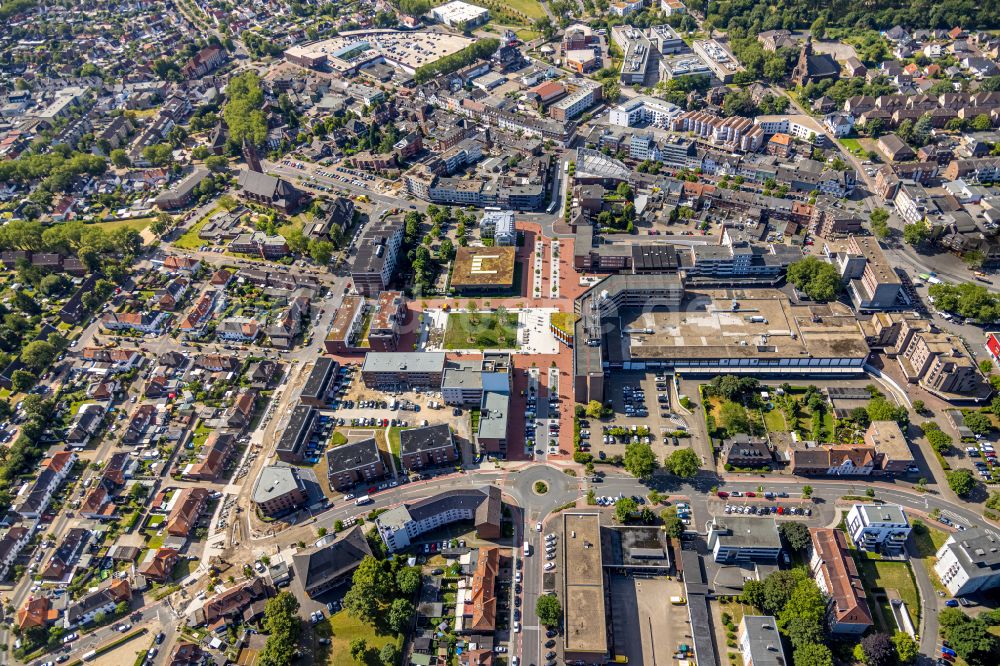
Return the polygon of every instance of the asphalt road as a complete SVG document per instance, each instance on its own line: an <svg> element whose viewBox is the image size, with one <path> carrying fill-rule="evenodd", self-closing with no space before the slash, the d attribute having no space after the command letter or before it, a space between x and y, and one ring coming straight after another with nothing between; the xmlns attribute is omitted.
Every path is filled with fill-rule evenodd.
<svg viewBox="0 0 1000 666"><path fill-rule="evenodd" d="M713 485L725 490L756 490L765 481L769 490L788 493L793 501L802 501L801 488L806 483L812 486L814 514L811 524L827 525L835 514L835 501L841 496L858 492L862 486L876 488L876 497L923 513L937 509L954 521L969 526L984 523L982 516L971 507L955 503L936 495L918 493L909 486L888 483L852 480L786 480L752 478L726 481L711 473L702 473L692 480L682 480L660 474L647 481L639 481L629 476L613 472L605 476L602 483L592 484L581 477L567 475L558 467L542 464L529 464L515 470L474 470L442 476L372 494L373 503L361 510L352 503L345 503L283 532L253 541L254 548L293 543L300 538L313 539L319 527L330 529L335 521L366 514L373 509L388 508L404 502L410 502L449 490L496 484L502 488L506 498L517 506L514 540L515 556L523 558L522 631L512 635L511 652L519 655L523 665L540 664L545 628L538 626L534 616L535 601L542 592L542 576L544 563L542 538L550 530L546 522L557 508L582 498L591 486L598 495L645 496L652 489L690 499L694 516L692 527L700 527L723 503L708 492ZM923 593L922 646L925 652L933 652L936 635L936 614L940 598L924 591L926 581L918 574L918 584ZM535 481L544 481L549 489L540 495L534 491ZM521 544L527 540L533 553L524 559ZM543 523L542 533L535 530L538 521Z"/></svg>

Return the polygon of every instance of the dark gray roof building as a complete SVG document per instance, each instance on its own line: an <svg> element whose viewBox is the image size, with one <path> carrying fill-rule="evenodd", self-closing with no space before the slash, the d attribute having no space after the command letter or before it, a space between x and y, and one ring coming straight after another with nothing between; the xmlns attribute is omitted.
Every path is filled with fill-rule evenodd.
<svg viewBox="0 0 1000 666"><path fill-rule="evenodd" d="M311 597L317 596L346 581L348 576L357 568L364 557L372 554L366 538L360 526L356 526L330 544L295 555L292 559L292 565L297 579L305 592Z"/></svg>
<svg viewBox="0 0 1000 666"><path fill-rule="evenodd" d="M375 464L381 461L381 456L375 438L368 438L332 448L326 453L329 472L330 476Z"/></svg>

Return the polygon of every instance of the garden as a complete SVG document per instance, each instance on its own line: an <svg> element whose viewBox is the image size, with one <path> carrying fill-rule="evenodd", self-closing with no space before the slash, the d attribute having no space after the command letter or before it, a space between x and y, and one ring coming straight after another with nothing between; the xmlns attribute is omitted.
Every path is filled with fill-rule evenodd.
<svg viewBox="0 0 1000 666"><path fill-rule="evenodd" d="M518 348L516 318L504 312L492 312L486 313L472 312L470 313L452 313L448 315L444 343L444 349L514 349Z"/></svg>
<svg viewBox="0 0 1000 666"><path fill-rule="evenodd" d="M894 591L905 604L915 627L919 625L921 607L919 596L910 566L908 562L870 559L876 555L855 550L853 554L873 613L873 619L885 632L892 633L897 629L890 603L889 590Z"/></svg>

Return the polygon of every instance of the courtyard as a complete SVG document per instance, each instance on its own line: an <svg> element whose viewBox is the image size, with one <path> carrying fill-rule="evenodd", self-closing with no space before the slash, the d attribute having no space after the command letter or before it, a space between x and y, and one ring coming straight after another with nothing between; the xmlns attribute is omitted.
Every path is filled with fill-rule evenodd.
<svg viewBox="0 0 1000 666"><path fill-rule="evenodd" d="M453 313L448 316L444 338L444 348L449 350L466 349L514 349L518 348L517 335L517 316L510 313L486 312L471 312L469 313Z"/></svg>

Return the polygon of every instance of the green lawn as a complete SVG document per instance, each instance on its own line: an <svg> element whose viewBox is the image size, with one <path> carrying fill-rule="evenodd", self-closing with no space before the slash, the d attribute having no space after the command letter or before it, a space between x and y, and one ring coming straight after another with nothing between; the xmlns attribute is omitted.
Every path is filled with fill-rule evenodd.
<svg viewBox="0 0 1000 666"><path fill-rule="evenodd" d="M205 216L188 229L184 234L171 243L176 247L191 250L198 249L206 242L200 238L199 234L202 229L216 212L216 210L212 210Z"/></svg>
<svg viewBox="0 0 1000 666"><path fill-rule="evenodd" d="M506 0L502 4L504 7L520 13L532 19L538 19L546 16L545 11L537 0Z"/></svg>
<svg viewBox="0 0 1000 666"><path fill-rule="evenodd" d="M894 617L884 591L893 589L905 603L915 626L919 626L920 603L919 596L908 562L875 560L857 557L856 561L864 586L869 598L869 604L878 604L886 621L889 625L886 629L894 632Z"/></svg>
<svg viewBox="0 0 1000 666"><path fill-rule="evenodd" d="M327 647L326 663L332 666L357 666L350 652L350 643L357 638L363 638L369 649L369 653L376 653L385 645L391 643L398 643L397 637L391 634L381 635L376 634L373 627L353 618L345 610L333 615L327 620L316 625L314 629L316 636L331 639L331 645Z"/></svg>
<svg viewBox="0 0 1000 666"><path fill-rule="evenodd" d="M787 430L787 427L783 412L779 409L772 409L772 410L764 412L764 422L765 426L769 432L781 432Z"/></svg>
<svg viewBox="0 0 1000 666"><path fill-rule="evenodd" d="M95 223L87 225L99 228L106 232L110 232L123 227L133 229L140 232L148 227L154 219L153 217L144 217L140 218L136 218L106 222Z"/></svg>
<svg viewBox="0 0 1000 666"><path fill-rule="evenodd" d="M863 149L858 139L850 138L842 138L838 139L845 149L846 149L850 152L857 154L863 151Z"/></svg>
<svg viewBox="0 0 1000 666"><path fill-rule="evenodd" d="M948 535L943 531L927 525L921 521L913 521L912 539L917 551L918 557L923 558L929 558L933 557L947 539Z"/></svg>
<svg viewBox="0 0 1000 666"><path fill-rule="evenodd" d="M516 326L511 323L501 324L495 315L491 313L453 313L448 316L444 343L445 349L514 349L518 347L517 343ZM514 315L508 315L508 322L515 322Z"/></svg>

